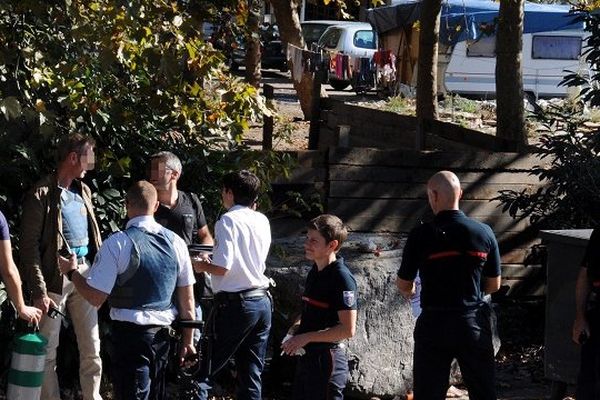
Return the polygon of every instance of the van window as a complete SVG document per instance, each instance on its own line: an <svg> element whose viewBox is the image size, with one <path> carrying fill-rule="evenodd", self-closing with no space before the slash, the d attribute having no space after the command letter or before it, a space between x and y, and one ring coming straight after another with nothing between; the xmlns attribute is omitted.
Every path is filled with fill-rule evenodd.
<svg viewBox="0 0 600 400"><path fill-rule="evenodd" d="M337 48L338 43L341 36L341 29L328 29L321 37L319 41L319 46L327 48Z"/></svg>
<svg viewBox="0 0 600 400"><path fill-rule="evenodd" d="M357 31L354 36L353 41L354 46L358 48L371 49L376 49L375 38L374 31L368 30L364 30L362 31Z"/></svg>
<svg viewBox="0 0 600 400"><path fill-rule="evenodd" d="M581 53L582 45L582 41L581 37L575 36L548 36L538 35L533 36L532 51L532 59L545 59L568 60L577 60Z"/></svg>
<svg viewBox="0 0 600 400"><path fill-rule="evenodd" d="M495 36L485 36L475 41L467 42L467 48L466 53L467 57L487 57L492 58L496 56L495 51Z"/></svg>

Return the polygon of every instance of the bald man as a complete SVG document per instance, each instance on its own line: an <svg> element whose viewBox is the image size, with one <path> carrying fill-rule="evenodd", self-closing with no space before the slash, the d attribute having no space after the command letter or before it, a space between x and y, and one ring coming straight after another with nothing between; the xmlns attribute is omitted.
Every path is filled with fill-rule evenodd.
<svg viewBox="0 0 600 400"><path fill-rule="evenodd" d="M421 293L420 297L422 312L417 320L414 335L415 342L414 357L414 400L444 400L449 384L450 365L454 357L458 360L471 400L496 400L494 358L489 304L484 301L484 295L497 291L500 285L500 257L497 242L490 227L466 216L458 207L462 192L459 180L453 172L441 171L431 177L427 186L429 203L435 216L431 223L422 224L411 231L404 249L401 266L398 272L397 286L402 295L408 298L415 292L414 281L418 272L421 282Z"/></svg>

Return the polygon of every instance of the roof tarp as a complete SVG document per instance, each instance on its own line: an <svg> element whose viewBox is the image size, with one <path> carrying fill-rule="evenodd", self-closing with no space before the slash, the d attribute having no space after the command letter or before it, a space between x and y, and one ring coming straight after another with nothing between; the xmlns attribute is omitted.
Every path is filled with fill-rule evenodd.
<svg viewBox="0 0 600 400"><path fill-rule="evenodd" d="M450 44L461 41L477 39L483 34L493 34L499 10L499 3L485 0L446 0L442 2L441 12L440 39L443 43ZM575 21L577 14L569 13L570 7L562 5L551 5L526 2L524 8L524 33L566 30L571 29L582 29L583 25L581 21ZM419 19L421 2L416 0L399 0L388 6L368 10L367 19L377 32L382 34L394 29L409 26Z"/></svg>

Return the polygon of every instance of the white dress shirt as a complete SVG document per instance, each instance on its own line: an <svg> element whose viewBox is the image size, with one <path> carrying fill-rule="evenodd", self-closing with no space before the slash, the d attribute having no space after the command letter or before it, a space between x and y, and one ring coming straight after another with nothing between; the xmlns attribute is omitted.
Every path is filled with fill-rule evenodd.
<svg viewBox="0 0 600 400"><path fill-rule="evenodd" d="M235 292L255 288L268 288L269 280L264 274L266 267L266 261L271 241L271 234L269 222L266 216L248 207L235 205L215 223L215 243L213 251L213 263L228 270L224 276L212 275L213 289L215 293L222 292Z"/></svg>
<svg viewBox="0 0 600 400"><path fill-rule="evenodd" d="M88 285L106 294L110 294L113 289L118 275L124 272L129 264L133 243L125 232L118 232L111 235L101 246L87 278ZM111 307L110 314L111 319L135 323L141 325L170 325L178 314L175 305L169 310L158 311L154 310L140 310L115 308ZM173 245L179 266L176 287L183 287L193 285L195 280L187 246L183 239L174 233ZM133 226L145 229L155 234L165 228L156 222L152 216L138 216L128 222L126 228Z"/></svg>

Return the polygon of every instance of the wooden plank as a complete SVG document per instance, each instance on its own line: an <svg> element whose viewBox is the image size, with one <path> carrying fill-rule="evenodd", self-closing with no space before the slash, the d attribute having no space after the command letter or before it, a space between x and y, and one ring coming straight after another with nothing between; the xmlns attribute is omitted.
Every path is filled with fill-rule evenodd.
<svg viewBox="0 0 600 400"><path fill-rule="evenodd" d="M352 129L350 136L350 148L371 147L376 147L413 148L415 139L414 134L406 132L394 131L386 127L379 129L366 129L358 131L357 129Z"/></svg>
<svg viewBox="0 0 600 400"><path fill-rule="evenodd" d="M519 170L528 171L539 165L548 165L550 160L531 154L512 153L506 152L473 151L461 152L437 151L418 151L402 149L378 149L356 148L330 148L329 153L330 164L340 164L370 166L388 166L460 170L483 170L487 169L502 170Z"/></svg>
<svg viewBox="0 0 600 400"><path fill-rule="evenodd" d="M383 209L382 214L378 216L358 216L352 213L346 214L339 213L332 209L328 209L328 212L338 215L348 226L352 231L369 232L393 232L408 233L411 229L420 224L422 220L430 220L423 215L418 214L403 216L388 216ZM485 218L474 218L489 224L497 235L499 239L509 230L511 237L518 231L529 227L529 222L524 220L515 222L511 217L497 217L493 222ZM518 242L515 242L515 246L506 246L508 248L518 247Z"/></svg>
<svg viewBox="0 0 600 400"><path fill-rule="evenodd" d="M539 279L544 281L545 277L545 269L540 265L533 265L511 264L503 264L501 268L501 275L503 279L517 280L534 279L534 280Z"/></svg>
<svg viewBox="0 0 600 400"><path fill-rule="evenodd" d="M517 147L517 142L512 140L502 138L474 130L462 127L456 124L437 120L426 119L424 122L425 130L428 132L450 140L476 146L482 149L493 151L509 150L514 151Z"/></svg>
<svg viewBox="0 0 600 400"><path fill-rule="evenodd" d="M524 264L528 265L533 264L537 264L542 262L543 256L539 250L531 244L528 248L526 244L522 244L523 248L504 249L504 251L501 250L502 262L504 264Z"/></svg>
<svg viewBox="0 0 600 400"><path fill-rule="evenodd" d="M502 279L501 286L508 286L509 288L507 294L510 297L537 297L544 296L546 287L544 281L540 279Z"/></svg>
<svg viewBox="0 0 600 400"><path fill-rule="evenodd" d="M331 181L329 195L333 198L376 198L417 199L426 200L427 196L425 184L419 183L396 183L392 185L388 183L378 182L342 181ZM462 200L489 200L498 196L500 190L513 190L519 192L523 190L533 191L537 189L538 185L530 184L498 184L497 183L482 185L468 185L464 188Z"/></svg>
<svg viewBox="0 0 600 400"><path fill-rule="evenodd" d="M366 199L328 198L328 206L330 210L347 215L350 213L357 216L380 216L384 211L386 215L393 216L408 216L416 214L429 214L430 208L428 202L418 199ZM460 207L465 213L471 217L489 217L493 219L498 216L509 216L502 212L501 202L497 200L492 201L486 200L464 200L460 202Z"/></svg>
<svg viewBox="0 0 600 400"><path fill-rule="evenodd" d="M401 183L419 183L426 184L430 177L441 169L436 167L415 169L415 168L380 167L331 164L329 170L329 180L334 181L357 181L378 182ZM455 171L464 189L473 185L496 184L539 184L539 179L526 172L499 172L495 171L479 172L461 172Z"/></svg>
<svg viewBox="0 0 600 400"><path fill-rule="evenodd" d="M289 177L279 177L272 182L274 184L308 184L322 182L326 181L327 175L327 171L325 168L303 167L299 167L294 169L291 173Z"/></svg>

